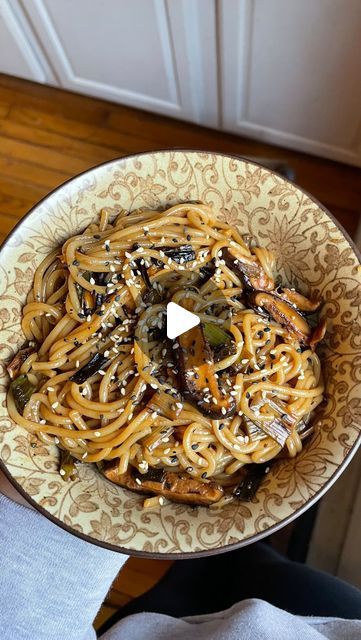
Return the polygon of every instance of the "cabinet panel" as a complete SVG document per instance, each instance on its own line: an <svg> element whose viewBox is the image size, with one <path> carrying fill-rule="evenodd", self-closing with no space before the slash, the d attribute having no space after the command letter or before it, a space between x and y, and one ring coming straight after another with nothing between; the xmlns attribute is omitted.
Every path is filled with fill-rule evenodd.
<svg viewBox="0 0 361 640"><path fill-rule="evenodd" d="M217 119L217 106L215 50L215 4L213 0L206 5L187 0L121 0L111 2L98 0L61 0L26 0L26 10L63 86L81 92L182 118L213 125ZM208 71L210 80L202 84L208 92L207 96L194 94L195 74L201 87L205 68L209 58L214 59L214 69ZM211 30L212 37L204 39L203 29ZM213 106L203 111L204 104ZM202 8L207 10L203 16ZM206 52L204 40L208 48Z"/></svg>
<svg viewBox="0 0 361 640"><path fill-rule="evenodd" d="M32 40L30 33L25 31L16 3L5 0L0 0L0 72L33 80L40 82L45 82L47 78L44 68L40 61L36 51L36 46Z"/></svg>
<svg viewBox="0 0 361 640"><path fill-rule="evenodd" d="M284 0L220 0L220 26L223 123L224 128L259 139L361 165L361 92L357 89L361 81L361 58L358 54L361 37L361 5L359 0L348 0L346 12L344 0L306 0L301 3Z"/></svg>

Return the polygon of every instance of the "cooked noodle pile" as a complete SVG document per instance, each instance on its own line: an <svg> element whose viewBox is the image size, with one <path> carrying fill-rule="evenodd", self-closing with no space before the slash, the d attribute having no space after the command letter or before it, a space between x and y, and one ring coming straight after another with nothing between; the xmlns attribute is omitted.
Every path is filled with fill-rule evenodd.
<svg viewBox="0 0 361 640"><path fill-rule="evenodd" d="M101 212L99 224L93 224L46 257L38 268L23 311L22 328L29 345L19 364L17 374L26 376L32 390L21 410L12 391L7 395L10 418L46 443L55 443L82 462L116 461L120 475L134 468L141 474L152 468L183 472L206 483L214 479L222 488L236 485L245 464L267 462L279 454L294 457L302 448L302 436L311 413L321 401L323 389L319 359L313 349L273 313L268 313L249 302L248 292L256 289L250 277L242 277L239 269L230 267L229 251L257 268L264 281L259 288L273 292L274 260L269 250L258 248L251 251L235 229L220 221L208 206L190 203L177 205L163 212L145 210L129 213L122 211L111 223L106 209ZM212 356L207 362L220 390L220 397L228 399L231 410L222 408L217 414L217 401L209 387L197 388L196 368L186 371L176 352L185 346L165 338L166 304L171 301L181 304L186 300L189 308L200 317ZM195 375L195 389L191 393L185 384L186 376ZM228 249L228 260L222 258Z"/></svg>

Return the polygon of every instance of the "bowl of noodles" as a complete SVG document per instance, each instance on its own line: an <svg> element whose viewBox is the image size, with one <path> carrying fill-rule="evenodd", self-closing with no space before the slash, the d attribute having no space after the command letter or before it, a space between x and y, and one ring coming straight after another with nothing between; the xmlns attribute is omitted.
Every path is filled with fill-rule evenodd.
<svg viewBox="0 0 361 640"><path fill-rule="evenodd" d="M0 251L0 306L1 392L0 466L20 492L50 520L86 540L123 553L173 558L218 553L258 540L293 520L324 494L346 466L359 446L360 346L359 323L361 269L357 249L328 211L308 194L275 173L249 161L220 154L178 150L139 154L102 164L70 180L46 197L19 223ZM169 333L167 315L170 303L195 316L198 323L175 337Z"/></svg>

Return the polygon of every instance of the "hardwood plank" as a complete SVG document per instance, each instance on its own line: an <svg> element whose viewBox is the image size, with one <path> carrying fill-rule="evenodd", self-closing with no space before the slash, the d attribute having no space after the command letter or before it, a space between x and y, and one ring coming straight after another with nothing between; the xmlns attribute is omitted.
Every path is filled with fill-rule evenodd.
<svg viewBox="0 0 361 640"><path fill-rule="evenodd" d="M28 126L6 118L0 118L0 135L10 139L10 140L25 141L41 147L40 154L43 148L55 150L62 154L72 157L84 160L92 164L103 162L119 155L119 150L106 147L100 144L94 144L84 139L69 136L69 123L63 120L64 125L62 133L54 133L49 129L44 126L44 119L38 116L39 112L35 112L39 126L33 126L31 117Z"/></svg>
<svg viewBox="0 0 361 640"><path fill-rule="evenodd" d="M117 606L103 605L99 611L94 621L93 625L96 631L98 631L105 622L116 612L119 607ZM120 606L127 603L122 603Z"/></svg>
<svg viewBox="0 0 361 640"><path fill-rule="evenodd" d="M109 598L111 603L116 595L120 593L134 597L138 596L148 590L158 582L161 577L165 574L173 563L171 561L146 559L130 558L126 563L112 587Z"/></svg>
<svg viewBox="0 0 361 640"><path fill-rule="evenodd" d="M134 571L141 571L152 577L160 577L164 575L172 565L174 563L169 560L159 560L139 558L134 557L129 559L125 565L123 570L130 568Z"/></svg>
<svg viewBox="0 0 361 640"><path fill-rule="evenodd" d="M13 197L8 195L3 192L0 185L0 213L12 215L19 219L30 209L32 205L32 201L19 197Z"/></svg>
<svg viewBox="0 0 361 640"><path fill-rule="evenodd" d="M95 146L101 146L106 149L109 149L113 157L143 150L158 148L165 146L152 138L148 139L138 131L132 131L132 129L120 132L94 123L89 124L85 121L80 121L70 115L65 117L56 113L39 112L39 110L21 106L11 109L10 117L13 121L29 125L35 127L40 127L44 130L61 135L66 135L71 139L83 141ZM125 122L124 126L128 128L129 123Z"/></svg>
<svg viewBox="0 0 361 640"><path fill-rule="evenodd" d="M3 176L18 180L20 184L26 183L25 184L41 186L45 189L44 196L49 191L65 181L69 179L69 174L61 171L53 171L44 167L34 165L29 162L27 162L12 158L2 154L0 148L0 182Z"/></svg>
<svg viewBox="0 0 361 640"><path fill-rule="evenodd" d="M109 107L112 103L84 96L60 89L43 85L24 80L23 86L10 87L12 78L0 73L0 89L2 100L11 105L14 104L47 110L50 113L57 113L66 117L67 114L80 121L90 122L88 123L106 124ZM114 105L115 109L120 105Z"/></svg>
<svg viewBox="0 0 361 640"><path fill-rule="evenodd" d="M6 237L12 230L18 222L22 216L12 215L5 212L2 207L0 202L0 232L3 237Z"/></svg>
<svg viewBox="0 0 361 640"><path fill-rule="evenodd" d="M89 166L89 162L85 160L74 158L67 155L64 159L64 154L44 147L40 149L37 145L26 142L22 142L15 139L10 139L0 134L0 143L1 155L13 159L23 161L30 163L35 167L44 167L65 173L68 177L86 170Z"/></svg>
<svg viewBox="0 0 361 640"><path fill-rule="evenodd" d="M15 179L9 178L2 176L0 180L0 192L4 195L6 195L12 198L17 198L21 197L32 205L42 198L46 192L45 188L34 185L23 183L19 187L19 182Z"/></svg>
<svg viewBox="0 0 361 640"><path fill-rule="evenodd" d="M0 117L3 118L7 117L7 116L9 113L10 109L10 105L8 103L0 101Z"/></svg>

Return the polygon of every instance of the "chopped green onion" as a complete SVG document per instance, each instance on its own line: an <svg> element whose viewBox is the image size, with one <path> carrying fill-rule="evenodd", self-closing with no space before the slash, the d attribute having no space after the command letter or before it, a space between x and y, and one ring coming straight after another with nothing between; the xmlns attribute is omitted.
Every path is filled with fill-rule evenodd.
<svg viewBox="0 0 361 640"><path fill-rule="evenodd" d="M75 459L71 455L69 451L65 451L60 448L60 461L59 472L61 476L64 481L73 480L78 477L78 470L75 464Z"/></svg>
<svg viewBox="0 0 361 640"><path fill-rule="evenodd" d="M220 327L217 325L210 323L204 323L204 333L205 337L211 346L220 346L226 343L231 340L231 336Z"/></svg>
<svg viewBox="0 0 361 640"><path fill-rule="evenodd" d="M28 375L23 374L11 382L10 386L16 407L18 411L22 414L25 407L31 396L37 388L29 382Z"/></svg>

